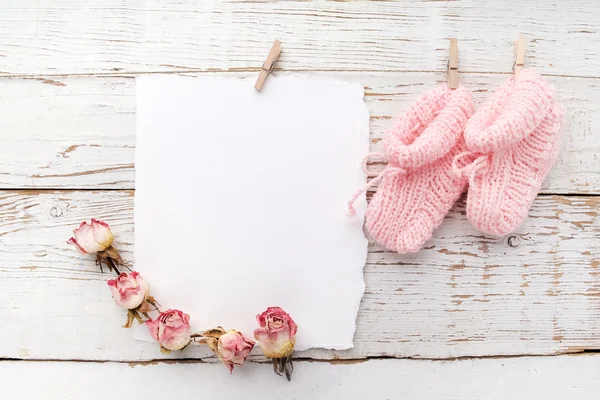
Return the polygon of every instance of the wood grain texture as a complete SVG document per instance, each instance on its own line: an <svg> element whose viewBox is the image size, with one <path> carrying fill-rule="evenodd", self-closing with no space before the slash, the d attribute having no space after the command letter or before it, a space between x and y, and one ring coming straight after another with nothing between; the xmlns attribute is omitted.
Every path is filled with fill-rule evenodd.
<svg viewBox="0 0 600 400"><path fill-rule="evenodd" d="M8 75L39 74L75 74L166 71L259 69L274 39L283 41L283 52L277 67L288 70L341 70L446 71L449 37L459 38L461 71L510 72L514 61L512 42L522 33L529 37L526 65L538 67L547 74L599 77L600 54L595 45L600 39L600 3L589 1L482 2L477 0L412 2L320 1L311 2L299 1L111 0L89 3L74 2L66 0L5 0L0 5L0 73Z"/></svg>
<svg viewBox="0 0 600 400"><path fill-rule="evenodd" d="M529 218L516 234L502 239L488 238L474 230L466 220L463 203L456 206L432 240L420 253L404 257L371 246L365 270L366 292L359 311L353 349L347 351L309 350L296 356L323 359L383 356L422 358L534 354L559 354L600 348L600 197L542 196L536 201ZM116 246L126 260L133 261L133 191L5 191L0 193L0 320L5 321L0 333L0 357L34 359L141 360L163 358L203 358L211 355L196 346L164 357L155 344L136 340L132 331L120 328L124 321L125 313L114 305L105 282L110 276L100 274L91 257L83 257L65 242L74 227L83 219L95 217L109 222L117 238Z"/></svg>
<svg viewBox="0 0 600 400"><path fill-rule="evenodd" d="M108 77L63 77L61 78L13 79L0 79L0 133L0 188L132 189L134 185L135 109L135 82L134 78ZM566 111L566 122L563 132L563 148L560 158L543 187L543 193L566 194L572 193L587 194L600 193L600 141L595 137L600 128L600 80L584 78L548 77L556 87L560 100ZM371 112L371 150L382 151L381 137L396 115L411 104L419 94L445 80L445 74L433 73L401 73L340 73L328 74L350 81L362 82L365 87L365 100ZM476 105L480 103L507 78L503 74L468 74L461 76L464 84L472 90ZM226 76L247 76L251 90L256 74L224 74ZM373 164L370 169L373 175L384 167L380 164Z"/></svg>
<svg viewBox="0 0 600 400"><path fill-rule="evenodd" d="M122 400L131 398L131 393L135 393L136 398L189 400L218 398L229 399L237 398L270 400L281 399L312 400L347 399L462 400L466 399L493 400L501 399L530 400L596 399L600 388L600 355L524 358L500 359L481 359L456 361L378 360L349 364L302 362L294 362L294 377L290 383L272 373L271 365L251 363L236 369L231 376L222 365L201 363L183 363L142 365L121 363L25 362L10 361L0 363L0 375L7 384L2 393L10 399L28 399L103 400L107 399Z"/></svg>
<svg viewBox="0 0 600 400"><path fill-rule="evenodd" d="M0 86L0 189L34 188L0 192L0 358L41 359L146 360L169 357L197 358L213 364L136 365L89 363L0 362L0 374L8 397L103 398L133 391L153 399L165 391L182 399L220 395L268 398L478 398L597 398L600 371L599 356L517 358L435 362L420 360L373 360L355 365L297 362L294 382L290 384L272 375L266 365L248 365L230 377L209 353L196 347L164 357L153 344L135 340L133 332L120 328L125 316L112 302L105 281L91 260L81 256L64 242L80 220L94 216L108 221L117 235L117 245L126 259L133 262L133 191L134 185L135 111L135 75L150 73L222 72L232 76L250 76L252 83L275 37L283 41L283 51L275 70L325 73L364 84L371 115L371 150L381 150L381 136L395 114L410 104L419 93L445 80L449 37L459 37L459 75L479 103L512 72L513 42L520 34L528 35L526 66L535 66L552 81L567 112L563 151L542 192L580 196L539 196L526 222L514 236L493 240L473 230L465 219L464 202L456 206L430 244L417 255L399 256L371 246L365 272L366 292L359 312L354 350L344 351L310 350L296 356L317 359L351 359L374 357L450 358L468 356L571 353L600 348L600 198L599 127L600 3L589 1L387 1L111 0L82 3L65 0L7 0L0 2ZM52 189L118 189L110 191L37 190ZM370 164L372 175L381 170L382 164Z"/></svg>

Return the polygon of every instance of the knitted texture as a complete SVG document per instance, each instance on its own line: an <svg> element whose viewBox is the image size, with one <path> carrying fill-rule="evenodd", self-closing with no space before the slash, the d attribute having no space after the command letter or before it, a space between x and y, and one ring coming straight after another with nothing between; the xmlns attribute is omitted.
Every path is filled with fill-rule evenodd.
<svg viewBox="0 0 600 400"><path fill-rule="evenodd" d="M467 201L467 216L474 227L483 232L497 236L503 236L516 230L525 219L543 181L557 157L562 111L555 98L554 91L544 78L532 69L524 69L520 74L516 82L514 76L507 80L475 113L469 121L465 129L464 136L469 155L476 158L475 163L463 170L468 172L469 180L469 191ZM457 160L465 155L458 155Z"/></svg>
<svg viewBox="0 0 600 400"><path fill-rule="evenodd" d="M402 254L418 251L432 235L434 231L442 222L445 216L466 187L466 179L452 173L452 163L455 156L465 149L462 134L467 121L474 111L470 92L462 86L452 91L444 84L424 94L403 114L396 119L391 129L386 132L383 139L385 155L388 165L376 180L382 180L366 211L366 228L370 235L381 245Z"/></svg>

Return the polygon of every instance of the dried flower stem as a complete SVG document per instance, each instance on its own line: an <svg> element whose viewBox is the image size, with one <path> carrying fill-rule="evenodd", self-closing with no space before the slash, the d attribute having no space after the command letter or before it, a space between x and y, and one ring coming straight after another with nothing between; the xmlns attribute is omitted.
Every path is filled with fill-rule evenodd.
<svg viewBox="0 0 600 400"><path fill-rule="evenodd" d="M144 322L144 321L137 310L133 309L134 310L128 310L127 321L125 325L123 325L123 328L130 328L132 325L134 320L137 320L139 324L145 323Z"/></svg>
<svg viewBox="0 0 600 400"><path fill-rule="evenodd" d="M117 276L120 275L120 271L118 270L117 265L113 259L111 258L107 258L108 263L110 263L109 269L111 269L111 265L115 272L116 272ZM102 263L100 263L100 266L102 270Z"/></svg>
<svg viewBox="0 0 600 400"><path fill-rule="evenodd" d="M153 306L155 310L156 311L160 313L161 311L158 303L153 296L149 296L146 300L146 302Z"/></svg>
<svg viewBox="0 0 600 400"><path fill-rule="evenodd" d="M114 247L110 246L104 250L97 253L96 258L96 264L100 266L101 271L103 272L102 264L105 263L110 271L115 271L118 276L120 272L117 266L122 265L126 268L131 271L127 265L123 261L120 255Z"/></svg>
<svg viewBox="0 0 600 400"><path fill-rule="evenodd" d="M291 376L293 372L292 354L288 355L290 356L279 358L272 358L274 372L282 377L283 372L288 381L291 381Z"/></svg>

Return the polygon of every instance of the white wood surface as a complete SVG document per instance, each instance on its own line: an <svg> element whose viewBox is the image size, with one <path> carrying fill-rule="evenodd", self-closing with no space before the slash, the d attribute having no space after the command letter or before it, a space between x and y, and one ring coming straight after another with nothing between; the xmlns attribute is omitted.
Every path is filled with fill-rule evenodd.
<svg viewBox="0 0 600 400"><path fill-rule="evenodd" d="M360 307L353 349L346 351L311 350L297 355L322 359L382 356L424 358L533 354L559 354L600 348L600 197L542 196L536 201L529 218L513 237L501 239L487 238L472 228L464 216L464 204L459 204L423 251L411 256L400 256L371 246L365 270L366 292ZM84 218L94 216L109 222L117 238L116 246L127 261L133 261L133 191L0 191L0 244L2 295L0 320L9 322L0 330L0 351L3 357L31 359L135 360L206 357L211 354L196 347L164 356L154 343L135 341L132 332L121 328L125 314L114 305L105 281L112 276L100 274L92 259L80 256L66 241L73 227Z"/></svg>
<svg viewBox="0 0 600 400"><path fill-rule="evenodd" d="M360 398L527 399L598 398L599 356L518 357L436 362L423 360L374 360L346 365L317 360L379 357L446 358L477 356L562 354L600 348L600 198L600 141L597 134L600 123L600 3L593 1L385 1L109 0L86 2L67 0L5 0L0 3L0 322L0 359L105 360L137 361L164 358L154 345L133 340L131 332L120 328L124 316L111 300L105 281L93 264L64 243L79 220L92 217L106 219L115 230L119 248L127 260L132 261L135 127L135 76L148 73L255 75L275 37L284 43L275 73L324 73L363 83L371 113L372 151L380 150L380 138L392 118L421 92L445 80L449 37L459 37L461 79L479 103L511 73L514 41L520 33L529 36L526 65L537 67L555 86L567 114L563 150L526 223L511 237L493 240L473 230L465 219L463 203L458 205L426 249L413 256L399 256L371 246L365 273L367 289L359 312L354 350L340 352L313 350L297 355L318 361L298 362L292 384L272 376L267 365L250 364L230 377L221 365L198 363L129 366L119 363L0 361L0 377L7 398L106 398L120 391L153 398L177 395L182 399L241 396L268 398ZM194 348L170 356L216 361L207 353ZM383 167L379 163L370 165L373 175Z"/></svg>
<svg viewBox="0 0 600 400"><path fill-rule="evenodd" d="M0 188L108 188L130 189L134 187L135 107L135 80L131 78L109 77L55 77L31 79L0 79L0 131L5 133L0 138ZM559 161L544 185L543 193L578 193L585 194L600 193L600 142L595 134L600 128L600 80L585 78L548 77L555 86L567 115L567 122L563 131L563 148ZM371 139L373 152L382 150L380 139L395 115L408 106L423 91L432 88L446 78L444 73L377 73L338 73L332 74L343 79L362 82L366 89L365 99L371 112ZM500 74L467 74L462 77L463 83L471 89L477 105L508 77ZM382 169L382 165L375 165L371 168L374 174Z"/></svg>
<svg viewBox="0 0 600 400"><path fill-rule="evenodd" d="M599 77L600 54L594 44L600 40L600 4L594 0L482 2L478 0L446 1L302 1L128 0L108 0L84 3L67 0L4 0L0 8L0 72L6 74L37 74L108 73L164 71L258 69L262 64L274 39L281 39L284 48L277 67L292 70L372 71L377 70L409 71L446 70L449 37L459 37L460 69L464 71L509 72L513 64L513 41L522 33L530 37L526 64L541 68L547 74Z"/></svg>
<svg viewBox="0 0 600 400"><path fill-rule="evenodd" d="M532 400L597 399L600 391L600 355L585 356L535 357L450 361L378 360L350 364L294 362L294 380L288 382L274 374L270 365L250 363L238 369L230 376L226 368L219 364L185 363L142 365L118 363L26 362L0 362L0 379L5 383L2 394L8 399L63 399L68 400L175 399L179 400L222 399L306 400L345 399L463 400L467 399L490 400L504 399L517 400Z"/></svg>

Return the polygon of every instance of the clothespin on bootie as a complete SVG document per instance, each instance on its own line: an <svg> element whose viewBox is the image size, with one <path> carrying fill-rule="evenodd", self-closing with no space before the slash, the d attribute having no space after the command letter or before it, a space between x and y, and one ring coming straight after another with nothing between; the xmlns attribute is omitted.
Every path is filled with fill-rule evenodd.
<svg viewBox="0 0 600 400"><path fill-rule="evenodd" d="M266 60L261 68L259 76L254 86L256 90L260 91L267 77L272 71L277 60L281 52L282 48L280 40L275 40L268 55Z"/></svg>
<svg viewBox="0 0 600 400"><path fill-rule="evenodd" d="M526 42L526 37L521 35L514 45L515 57L514 71L515 75L515 79L517 79L521 71L524 67L525 58Z"/></svg>
<svg viewBox="0 0 600 400"><path fill-rule="evenodd" d="M448 62L447 73L448 85L450 89L455 89L459 86L458 65L458 47L456 38L451 38L450 41L449 57Z"/></svg>

